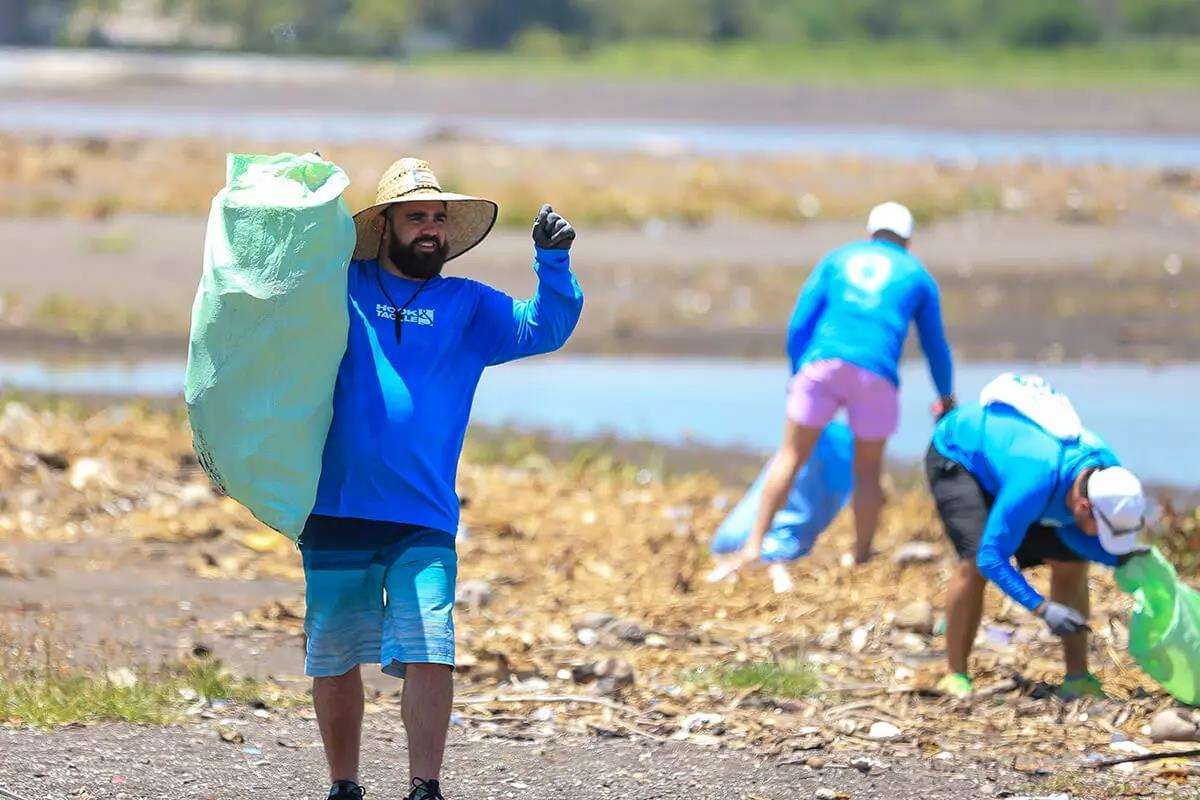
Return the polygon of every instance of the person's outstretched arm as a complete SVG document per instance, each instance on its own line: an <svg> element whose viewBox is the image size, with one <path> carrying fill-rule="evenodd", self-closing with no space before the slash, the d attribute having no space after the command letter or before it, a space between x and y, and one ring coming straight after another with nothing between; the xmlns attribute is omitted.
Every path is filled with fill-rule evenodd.
<svg viewBox="0 0 1200 800"><path fill-rule="evenodd" d="M826 304L827 262L824 258L814 269L800 291L788 328L787 343L787 353L790 370L793 375L798 371L800 361L804 356Z"/></svg>
<svg viewBox="0 0 1200 800"><path fill-rule="evenodd" d="M952 354L945 332L941 309L939 288L931 276L928 281L928 290L915 318L920 344L928 362L930 374L941 401L943 413L950 410L954 403Z"/></svg>
<svg viewBox="0 0 1200 800"><path fill-rule="evenodd" d="M1001 489L989 514L977 554L976 564L981 574L1021 605L1035 613L1046 599L1032 587L1012 562L1013 557L1047 502L1047 492L1036 482L1006 485Z"/></svg>
<svg viewBox="0 0 1200 800"><path fill-rule="evenodd" d="M486 365L494 365L520 358L554 351L565 343L577 324L583 305L583 293L571 269L569 250L576 234L570 224L545 204L535 221L533 234L535 254L533 267L538 277L538 284L531 298L523 300L515 299L499 291L480 284L481 294L472 327L484 351Z"/></svg>

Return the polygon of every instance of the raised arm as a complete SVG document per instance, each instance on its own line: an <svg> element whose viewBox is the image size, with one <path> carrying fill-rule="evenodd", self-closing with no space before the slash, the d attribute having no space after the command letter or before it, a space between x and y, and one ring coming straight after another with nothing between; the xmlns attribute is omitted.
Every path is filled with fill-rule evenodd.
<svg viewBox="0 0 1200 800"><path fill-rule="evenodd" d="M571 269L569 249L576 234L568 222L546 205L542 209L534 225L535 260L533 266L538 278L538 284L532 297L522 300L512 298L502 292L480 284L481 293L471 331L481 341L486 365L493 365L528 356L550 352L564 345L577 324L583 306L583 293Z"/></svg>
<svg viewBox="0 0 1200 800"><path fill-rule="evenodd" d="M515 299L497 290L481 285L482 294L473 325L484 342L485 363L490 366L520 358L554 351L564 344L574 329L582 311L583 294L570 268L569 255L566 251L548 251L537 248L534 266L539 282L532 297L523 300Z"/></svg>
<svg viewBox="0 0 1200 800"><path fill-rule="evenodd" d="M822 259L814 269L800 291L788 328L787 343L787 353L791 372L793 376L799 369L799 361L803 358L826 304L827 268L827 259Z"/></svg>
<svg viewBox="0 0 1200 800"><path fill-rule="evenodd" d="M928 281L928 288L923 301L918 309L915 320L917 327L920 344L928 362L930 374L939 396L944 399L953 397L953 367L951 351L945 333L941 310L939 288L931 276Z"/></svg>

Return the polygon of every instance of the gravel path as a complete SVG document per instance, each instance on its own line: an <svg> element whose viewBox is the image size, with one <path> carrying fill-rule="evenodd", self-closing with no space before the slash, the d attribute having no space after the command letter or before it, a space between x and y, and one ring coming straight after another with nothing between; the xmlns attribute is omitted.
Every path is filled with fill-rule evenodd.
<svg viewBox="0 0 1200 800"><path fill-rule="evenodd" d="M967 767L913 755L879 758L868 774L847 766L849 755L832 756L819 772L802 765L783 765L746 754L689 745L592 738L557 737L513 741L458 728L452 734L443 781L450 800L491 800L505 798L596 800L611 798L762 798L841 797L888 800L951 800L1048 793L1033 779L996 765ZM50 733L25 730L0 730L0 785L27 800L69 798L171 798L276 800L325 796L324 765L314 723L293 713L264 720L243 713L219 722L244 734L245 743L224 743L216 733L217 720L192 722L180 727L148 728L119 723L69 728ZM370 798L405 796L404 739L398 713L387 711L367 717L362 776Z"/></svg>

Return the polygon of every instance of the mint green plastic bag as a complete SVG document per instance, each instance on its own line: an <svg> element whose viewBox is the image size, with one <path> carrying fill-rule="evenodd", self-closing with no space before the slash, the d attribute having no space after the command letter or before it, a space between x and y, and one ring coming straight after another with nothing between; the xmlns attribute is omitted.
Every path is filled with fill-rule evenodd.
<svg viewBox="0 0 1200 800"><path fill-rule="evenodd" d="M203 273L193 307L185 395L197 458L214 482L266 524L296 540L314 504L323 448L332 417L332 394L347 338L347 267L355 242L355 227L341 195L350 181L341 169L315 155L229 155L226 185L213 200L206 233Z"/></svg>
<svg viewBox="0 0 1200 800"><path fill-rule="evenodd" d="M1141 668L1179 701L1191 705L1200 703L1200 594L1180 580L1174 568L1157 548L1152 548L1149 552L1138 554L1114 571L1119 587L1134 596L1136 603L1130 625L1129 652Z"/></svg>

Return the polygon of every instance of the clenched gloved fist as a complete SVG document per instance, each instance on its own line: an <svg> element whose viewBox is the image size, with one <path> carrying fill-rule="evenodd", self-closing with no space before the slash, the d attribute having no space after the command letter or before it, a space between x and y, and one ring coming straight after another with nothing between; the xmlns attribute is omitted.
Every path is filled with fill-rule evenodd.
<svg viewBox="0 0 1200 800"><path fill-rule="evenodd" d="M532 236L534 242L539 248L569 250L575 237L575 231L567 220L553 210L549 204L544 204L540 210L533 225Z"/></svg>
<svg viewBox="0 0 1200 800"><path fill-rule="evenodd" d="M1051 632L1059 636L1072 635L1088 628L1086 620L1078 611L1063 604L1052 601L1047 601L1038 613L1044 620Z"/></svg>

